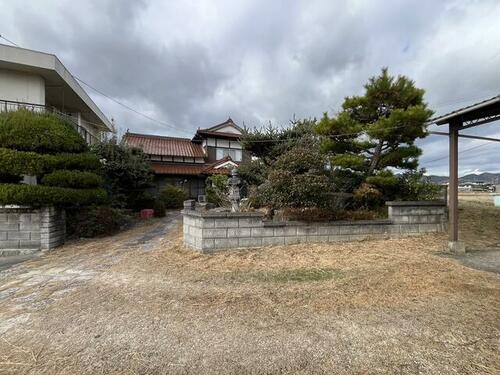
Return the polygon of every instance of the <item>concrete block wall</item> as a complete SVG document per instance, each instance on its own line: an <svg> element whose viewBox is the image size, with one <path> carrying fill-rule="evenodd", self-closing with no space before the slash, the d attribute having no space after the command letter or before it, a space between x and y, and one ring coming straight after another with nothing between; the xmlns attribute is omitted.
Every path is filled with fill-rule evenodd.
<svg viewBox="0 0 500 375"><path fill-rule="evenodd" d="M43 250L49 250L64 244L66 235L66 218L65 211L61 209L57 209L53 207L45 207L40 210L40 248Z"/></svg>
<svg viewBox="0 0 500 375"><path fill-rule="evenodd" d="M49 207L38 209L33 209L28 207L16 206L0 206L0 255L10 255L21 254L41 250L48 250L58 246L65 242L65 211Z"/></svg>
<svg viewBox="0 0 500 375"><path fill-rule="evenodd" d="M447 222L447 208L444 202L440 201L393 201L385 203L388 207L388 216L394 223L401 224L442 224Z"/></svg>
<svg viewBox="0 0 500 375"><path fill-rule="evenodd" d="M258 212L240 212L236 213L226 212L200 211L195 209L193 204L189 201L185 206L183 213L183 228L185 244L197 250L204 252L211 252L224 249L262 247L260 246L343 241L352 241L416 235L423 233L444 231L446 223L446 208L443 202L388 202L389 212L389 218L385 220L343 221L320 223L309 223L293 221L274 222L263 220L263 214Z"/></svg>

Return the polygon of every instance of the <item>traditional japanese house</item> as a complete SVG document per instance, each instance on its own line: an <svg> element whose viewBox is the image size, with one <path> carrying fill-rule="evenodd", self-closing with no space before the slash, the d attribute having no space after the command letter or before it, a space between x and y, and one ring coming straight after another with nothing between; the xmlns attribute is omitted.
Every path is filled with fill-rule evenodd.
<svg viewBox="0 0 500 375"><path fill-rule="evenodd" d="M230 170L249 159L249 157L242 148L241 141L242 130L230 117L227 121L209 128L198 129L192 139L127 132L124 137L125 144L142 149L149 157L155 176L155 189L158 193L167 183L183 188L191 198L196 198L205 193L205 182L208 176L216 174L229 174Z"/></svg>

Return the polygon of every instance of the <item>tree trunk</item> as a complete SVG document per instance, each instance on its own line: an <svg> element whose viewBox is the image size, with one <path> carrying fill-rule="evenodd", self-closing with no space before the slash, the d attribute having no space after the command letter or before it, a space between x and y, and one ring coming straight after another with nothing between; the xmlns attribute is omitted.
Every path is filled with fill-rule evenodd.
<svg viewBox="0 0 500 375"><path fill-rule="evenodd" d="M384 141L380 140L374 151L373 157L372 157L369 168L368 172L368 176L374 175L373 174L373 173L377 166L382 152L383 142Z"/></svg>

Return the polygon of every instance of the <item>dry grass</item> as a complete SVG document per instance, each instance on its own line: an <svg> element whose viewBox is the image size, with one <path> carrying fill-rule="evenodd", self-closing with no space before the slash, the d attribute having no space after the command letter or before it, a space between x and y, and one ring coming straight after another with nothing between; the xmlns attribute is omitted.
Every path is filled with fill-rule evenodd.
<svg viewBox="0 0 500 375"><path fill-rule="evenodd" d="M283 246L208 255L199 254L182 247L179 227L171 235L140 244L145 230L154 230L163 224L157 221L153 225L140 227L111 238L73 243L56 252L12 270L0 280L0 373L179 374L305 374L360 373L491 374L499 372L500 275L464 268L454 260L438 256L446 247L446 236L442 234L406 239L353 243Z"/></svg>
<svg viewBox="0 0 500 375"><path fill-rule="evenodd" d="M492 247L500 248L500 207L494 207L492 194L486 193L461 193L459 196L459 210L460 236L466 243L469 250L478 249L482 249Z"/></svg>

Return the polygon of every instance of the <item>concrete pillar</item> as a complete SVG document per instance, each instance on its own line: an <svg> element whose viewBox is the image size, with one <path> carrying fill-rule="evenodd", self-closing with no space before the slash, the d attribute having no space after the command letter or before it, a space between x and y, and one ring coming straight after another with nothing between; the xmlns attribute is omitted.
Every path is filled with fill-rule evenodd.
<svg viewBox="0 0 500 375"><path fill-rule="evenodd" d="M49 250L64 244L65 240L66 230L65 226L66 222L65 211L63 210L52 207L43 207L40 211L40 234L41 250Z"/></svg>

